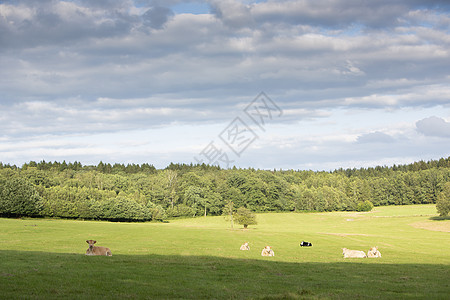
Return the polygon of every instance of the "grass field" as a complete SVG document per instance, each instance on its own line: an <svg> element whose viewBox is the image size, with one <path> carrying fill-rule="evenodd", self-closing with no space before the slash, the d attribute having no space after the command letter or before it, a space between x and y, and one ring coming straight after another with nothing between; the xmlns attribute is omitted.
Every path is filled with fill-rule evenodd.
<svg viewBox="0 0 450 300"><path fill-rule="evenodd" d="M345 299L450 299L450 220L432 220L437 215L434 204L421 206L379 207L368 213L341 212L327 213L299 213L261 214L257 216L258 224L245 230L235 226L233 230L223 217L205 217L193 219L172 220L168 223L124 223L39 219L0 219L0 299L47 299L56 298L75 299L108 298L155 299ZM383 258L343 259L341 247L366 251L372 246L378 246ZM113 257L84 256L88 239L98 240L97 245L111 248ZM275 252L275 257L261 257L261 249L269 244ZM240 251L239 246L246 241L250 242L251 251ZM303 240L312 242L314 247L302 248L298 245Z"/></svg>

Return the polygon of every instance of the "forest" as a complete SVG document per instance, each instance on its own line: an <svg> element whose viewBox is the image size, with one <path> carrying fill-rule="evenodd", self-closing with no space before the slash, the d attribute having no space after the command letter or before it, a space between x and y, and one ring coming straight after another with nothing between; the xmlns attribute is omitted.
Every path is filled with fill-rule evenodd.
<svg viewBox="0 0 450 300"><path fill-rule="evenodd" d="M352 169L341 169L330 171L279 170L241 169L237 168L223 169L217 166L201 164L171 164L164 169L157 169L151 164L111 164L101 162L97 165L83 165L78 162L29 162L19 167L12 165L0 163L0 215L4 217L44 217L120 221L164 221L172 218L230 214L242 206L254 212L369 211L375 206L435 203L445 184L450 181L450 157L437 160L415 162L411 164Z"/></svg>

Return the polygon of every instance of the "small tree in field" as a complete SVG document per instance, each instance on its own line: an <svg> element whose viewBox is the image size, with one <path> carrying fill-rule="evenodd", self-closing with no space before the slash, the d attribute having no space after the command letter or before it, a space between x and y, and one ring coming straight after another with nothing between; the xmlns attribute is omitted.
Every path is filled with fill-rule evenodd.
<svg viewBox="0 0 450 300"><path fill-rule="evenodd" d="M223 215L225 216L225 220L228 221L230 221L231 227L232 229L233 227L233 215L234 205L233 201L227 201L225 206L223 210Z"/></svg>
<svg viewBox="0 0 450 300"><path fill-rule="evenodd" d="M438 195L436 203L436 207L437 211L440 215L441 216L446 216L449 214L450 210L450 182L448 182L444 185L443 189Z"/></svg>
<svg viewBox="0 0 450 300"><path fill-rule="evenodd" d="M367 200L363 202L359 202L357 206L357 211L360 212L367 212L372 210L374 206L369 200Z"/></svg>
<svg viewBox="0 0 450 300"><path fill-rule="evenodd" d="M240 207L235 214L235 216L234 220L239 224L244 226L244 229L247 229L248 225L256 225L257 223L256 219L256 215L249 210L249 209L242 207Z"/></svg>

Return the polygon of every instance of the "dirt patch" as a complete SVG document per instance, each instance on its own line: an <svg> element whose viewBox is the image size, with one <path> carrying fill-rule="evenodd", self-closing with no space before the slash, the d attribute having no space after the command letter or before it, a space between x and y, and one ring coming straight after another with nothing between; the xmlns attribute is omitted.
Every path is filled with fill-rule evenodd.
<svg viewBox="0 0 450 300"><path fill-rule="evenodd" d="M384 216L372 216L375 218L401 218L418 217L430 217L436 215L434 214L416 214L412 215L400 215Z"/></svg>
<svg viewBox="0 0 450 300"><path fill-rule="evenodd" d="M332 235L345 237L348 236L369 236L368 234L364 234L348 233L318 233L321 234Z"/></svg>
<svg viewBox="0 0 450 300"><path fill-rule="evenodd" d="M373 212L356 212L354 213L349 213L345 214L346 217L351 218L365 217L369 215L373 214Z"/></svg>
<svg viewBox="0 0 450 300"><path fill-rule="evenodd" d="M409 225L415 228L424 229L434 231L446 232L450 232L450 221L425 221L417 222L410 224Z"/></svg>

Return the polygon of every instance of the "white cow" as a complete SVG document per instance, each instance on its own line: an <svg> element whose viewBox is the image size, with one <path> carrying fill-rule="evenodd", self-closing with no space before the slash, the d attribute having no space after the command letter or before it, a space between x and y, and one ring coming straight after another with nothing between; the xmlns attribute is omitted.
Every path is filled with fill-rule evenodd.
<svg viewBox="0 0 450 300"><path fill-rule="evenodd" d="M274 252L271 248L270 246L266 246L265 249L264 247L261 253L262 256L274 256Z"/></svg>
<svg viewBox="0 0 450 300"><path fill-rule="evenodd" d="M351 250L346 248L342 248L343 252L344 258L365 258L368 256L365 253L365 252L357 250Z"/></svg>
<svg viewBox="0 0 450 300"><path fill-rule="evenodd" d="M371 247L367 254L368 257L377 257L375 258L381 257L381 253L378 251L378 247Z"/></svg>
<svg viewBox="0 0 450 300"><path fill-rule="evenodd" d="M249 244L250 243L246 242L242 245L241 244L240 250L250 250Z"/></svg>

